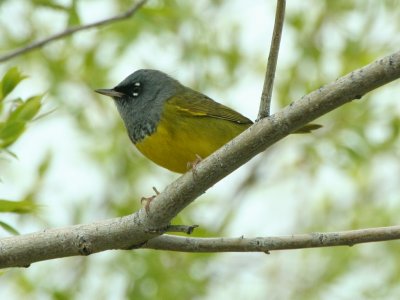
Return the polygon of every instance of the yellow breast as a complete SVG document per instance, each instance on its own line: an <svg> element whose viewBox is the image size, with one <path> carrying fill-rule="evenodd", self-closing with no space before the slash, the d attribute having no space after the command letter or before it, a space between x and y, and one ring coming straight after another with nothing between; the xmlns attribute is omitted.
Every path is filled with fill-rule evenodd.
<svg viewBox="0 0 400 300"><path fill-rule="evenodd" d="M185 173L188 169L188 163L194 162L198 156L205 158L249 127L251 124L239 124L227 120L204 116L191 116L187 114L179 113L173 105L166 104L160 121L154 133L136 144L137 149L148 158L157 164L174 172L181 173Z"/></svg>

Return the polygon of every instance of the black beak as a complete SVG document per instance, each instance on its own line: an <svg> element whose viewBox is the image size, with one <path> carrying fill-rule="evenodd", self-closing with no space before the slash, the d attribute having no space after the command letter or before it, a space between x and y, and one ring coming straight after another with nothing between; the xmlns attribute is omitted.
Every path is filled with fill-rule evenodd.
<svg viewBox="0 0 400 300"><path fill-rule="evenodd" d="M115 89L97 89L94 91L100 94L105 95L107 95L105 96L120 98L124 96L126 94L113 90Z"/></svg>

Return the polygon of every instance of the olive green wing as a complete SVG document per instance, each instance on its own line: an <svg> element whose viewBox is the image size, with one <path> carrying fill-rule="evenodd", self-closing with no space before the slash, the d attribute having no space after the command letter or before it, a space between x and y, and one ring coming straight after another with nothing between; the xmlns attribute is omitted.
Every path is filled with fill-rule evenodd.
<svg viewBox="0 0 400 300"><path fill-rule="evenodd" d="M187 114L194 117L208 117L221 119L241 124L252 124L253 122L249 119L241 114L230 108L221 104L202 94L193 90L189 90L184 92L177 96L173 96L167 100L167 103L174 106L179 112L183 114Z"/></svg>

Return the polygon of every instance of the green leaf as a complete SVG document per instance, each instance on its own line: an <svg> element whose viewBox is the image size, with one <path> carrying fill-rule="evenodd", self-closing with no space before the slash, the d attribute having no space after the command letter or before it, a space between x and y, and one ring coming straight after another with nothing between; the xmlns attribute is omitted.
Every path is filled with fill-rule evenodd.
<svg viewBox="0 0 400 300"><path fill-rule="evenodd" d="M12 112L9 118L9 121L25 121L23 122L31 121L36 115L39 111L41 107L41 100L43 96L44 95L37 95L39 96L34 96L22 103Z"/></svg>
<svg viewBox="0 0 400 300"><path fill-rule="evenodd" d="M45 157L40 164L38 168L38 173L40 177L43 177L46 173L48 169L51 164L52 160L52 157L51 152L48 152L48 153Z"/></svg>
<svg viewBox="0 0 400 300"><path fill-rule="evenodd" d="M1 83L2 83L1 93L0 97L0 101L2 101L7 95L13 91L13 89L17 86L19 82L26 78L18 69L17 67L13 67L8 70L4 76Z"/></svg>
<svg viewBox="0 0 400 300"><path fill-rule="evenodd" d="M26 126L26 123L33 120L40 110L41 106L41 102L43 95L37 95L39 96L34 96L25 101L25 102L20 99L15 99L14 104L18 106L11 112L8 118L5 122L0 122L0 149L5 148L9 146L15 142L25 130Z"/></svg>
<svg viewBox="0 0 400 300"><path fill-rule="evenodd" d="M32 213L38 210L39 206L33 202L31 201L26 200L16 201L12 201L1 199L0 200L0 212L4 212L2 213L8 212L22 214L28 213Z"/></svg>
<svg viewBox="0 0 400 300"><path fill-rule="evenodd" d="M13 144L24 131L25 129L25 122L17 121L13 121L15 122L9 122L1 124L0 125L0 149L5 148Z"/></svg>
<svg viewBox="0 0 400 300"><path fill-rule="evenodd" d="M4 222L0 221L0 227L1 227L5 230L13 235L18 235L20 234L15 228L8 224Z"/></svg>

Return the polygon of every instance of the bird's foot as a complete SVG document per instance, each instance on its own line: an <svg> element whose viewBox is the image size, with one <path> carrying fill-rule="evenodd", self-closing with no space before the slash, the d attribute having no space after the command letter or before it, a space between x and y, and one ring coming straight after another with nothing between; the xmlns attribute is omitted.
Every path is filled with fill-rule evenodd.
<svg viewBox="0 0 400 300"><path fill-rule="evenodd" d="M141 203L142 205L144 201L145 203L146 201L145 208L146 213L149 213L150 209L150 204L160 193L154 186L153 189L156 194L157 195L153 195L149 197L142 197L141 199Z"/></svg>
<svg viewBox="0 0 400 300"><path fill-rule="evenodd" d="M187 168L188 170L192 170L193 176L196 176L196 168L199 163L203 160L201 156L197 154L195 154L196 158L194 161L190 162L187 163Z"/></svg>

